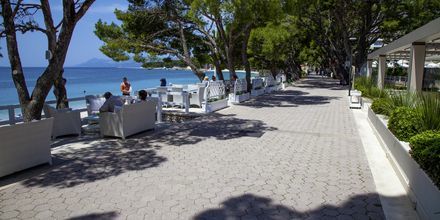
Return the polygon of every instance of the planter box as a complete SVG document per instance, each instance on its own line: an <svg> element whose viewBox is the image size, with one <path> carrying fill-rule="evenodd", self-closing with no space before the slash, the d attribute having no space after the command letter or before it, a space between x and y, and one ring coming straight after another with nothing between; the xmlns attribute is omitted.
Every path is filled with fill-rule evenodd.
<svg viewBox="0 0 440 220"><path fill-rule="evenodd" d="M277 87L275 86L271 86L269 87L265 87L265 93L270 93L277 90Z"/></svg>
<svg viewBox="0 0 440 220"><path fill-rule="evenodd" d="M239 95L229 94L229 103L233 104L240 103L246 101L250 99L250 93L246 93Z"/></svg>
<svg viewBox="0 0 440 220"><path fill-rule="evenodd" d="M401 182L415 206L416 211L421 219L440 219L440 192L428 176L411 156L409 153L410 148L407 143L399 141L388 129L385 121L378 116L368 107L368 117L370 122L375 129L376 134L382 142L382 146L388 157L395 171L398 175Z"/></svg>
<svg viewBox="0 0 440 220"><path fill-rule="evenodd" d="M0 151L0 177L20 171L34 166L46 163L52 164L50 143L53 124L53 118L49 118L43 120L0 127L0 138L1 142Z"/></svg>
<svg viewBox="0 0 440 220"><path fill-rule="evenodd" d="M204 103L202 107L203 111L207 113L214 112L221 109L228 107L228 100L226 99L223 99L212 102L208 102L207 104Z"/></svg>
<svg viewBox="0 0 440 220"><path fill-rule="evenodd" d="M252 90L251 91L251 96L254 97L258 96L263 95L265 91L264 88L260 88L262 89Z"/></svg>

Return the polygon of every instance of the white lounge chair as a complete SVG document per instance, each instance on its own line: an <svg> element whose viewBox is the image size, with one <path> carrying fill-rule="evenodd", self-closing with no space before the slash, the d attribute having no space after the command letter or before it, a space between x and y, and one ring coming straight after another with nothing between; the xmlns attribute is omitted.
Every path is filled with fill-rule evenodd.
<svg viewBox="0 0 440 220"><path fill-rule="evenodd" d="M76 110L66 109L57 109L49 105L45 104L43 108L44 113L46 118L54 118L52 133L52 138L56 138L60 136L67 135L76 135L81 136L81 120L80 111Z"/></svg>
<svg viewBox="0 0 440 220"><path fill-rule="evenodd" d="M246 79L237 79L234 84L232 91L229 95L229 102L233 104L242 102L250 99L250 95L247 91L247 83Z"/></svg>
<svg viewBox="0 0 440 220"><path fill-rule="evenodd" d="M269 93L275 90L276 89L275 86L276 84L274 79L272 75L271 74L263 78L264 80L265 92L268 93Z"/></svg>
<svg viewBox="0 0 440 220"><path fill-rule="evenodd" d="M102 137L107 136L119 137L123 139L129 136L143 131L150 130L155 128L155 122L156 102L148 101L128 105L124 105L119 111L115 112L108 112L100 113L99 118L100 131Z"/></svg>
<svg viewBox="0 0 440 220"><path fill-rule="evenodd" d="M264 94L263 78L253 78L251 81L252 85L251 96L258 96Z"/></svg>
<svg viewBox="0 0 440 220"><path fill-rule="evenodd" d="M202 109L207 113L216 111L220 109L225 108L228 106L227 100L225 96L225 86L223 82L221 81L215 81L213 82L209 82L208 86L205 88L203 104L202 105Z"/></svg>

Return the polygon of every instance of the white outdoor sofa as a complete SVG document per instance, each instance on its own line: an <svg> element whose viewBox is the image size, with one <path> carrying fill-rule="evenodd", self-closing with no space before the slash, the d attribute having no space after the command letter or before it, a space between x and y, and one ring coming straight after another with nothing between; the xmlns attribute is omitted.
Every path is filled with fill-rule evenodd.
<svg viewBox="0 0 440 220"><path fill-rule="evenodd" d="M264 94L265 90L263 84L263 79L261 78L255 78L251 79L252 86L251 95L252 96L254 97L257 96Z"/></svg>
<svg viewBox="0 0 440 220"><path fill-rule="evenodd" d="M54 118L50 118L41 120L12 125L2 126L0 128L0 138L1 142L0 149L0 177L10 174L38 165L47 163L52 164L50 142Z"/></svg>
<svg viewBox="0 0 440 220"><path fill-rule="evenodd" d="M126 105L124 105L119 111L115 112L108 112L100 113L99 118L100 131L102 137L106 136L119 137L123 139L129 136L148 130L155 129L155 118L156 108L157 102L149 101Z"/></svg>
<svg viewBox="0 0 440 220"><path fill-rule="evenodd" d="M52 133L52 138L56 138L60 136L69 135L76 135L81 136L81 120L80 111L76 110L66 109L57 109L49 105L45 104L43 108L44 112L46 118L54 118Z"/></svg>
<svg viewBox="0 0 440 220"><path fill-rule="evenodd" d="M250 94L251 93L247 92L247 83L246 79L237 79L234 84L233 90L229 95L229 103L233 104L240 103L246 101L250 99Z"/></svg>

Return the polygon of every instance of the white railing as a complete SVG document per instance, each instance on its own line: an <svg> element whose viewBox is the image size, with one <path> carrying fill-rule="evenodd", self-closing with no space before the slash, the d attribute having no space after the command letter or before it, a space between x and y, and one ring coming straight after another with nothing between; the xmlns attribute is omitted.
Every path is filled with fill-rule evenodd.
<svg viewBox="0 0 440 220"><path fill-rule="evenodd" d="M0 121L0 125L4 125L9 124L11 125L23 121L22 117L17 117L15 111L18 107L18 109L22 107L18 104L14 105L8 105L0 106L0 111L8 110L8 117L9 119L4 121ZM79 97L75 98L71 98L67 100L70 102L81 101L85 101L85 98L83 97ZM46 104L56 104L56 100L45 101ZM84 108L77 109L82 112L87 111L87 110L84 106Z"/></svg>

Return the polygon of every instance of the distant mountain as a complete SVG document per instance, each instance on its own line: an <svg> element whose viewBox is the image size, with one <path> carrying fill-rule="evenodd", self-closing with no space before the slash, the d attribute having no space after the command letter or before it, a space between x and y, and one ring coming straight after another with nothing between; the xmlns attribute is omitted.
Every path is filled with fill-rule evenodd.
<svg viewBox="0 0 440 220"><path fill-rule="evenodd" d="M93 58L85 62L75 66L73 67L107 67L126 68L138 68L142 65L132 60L120 62L116 62L112 60L108 59L105 59Z"/></svg>

